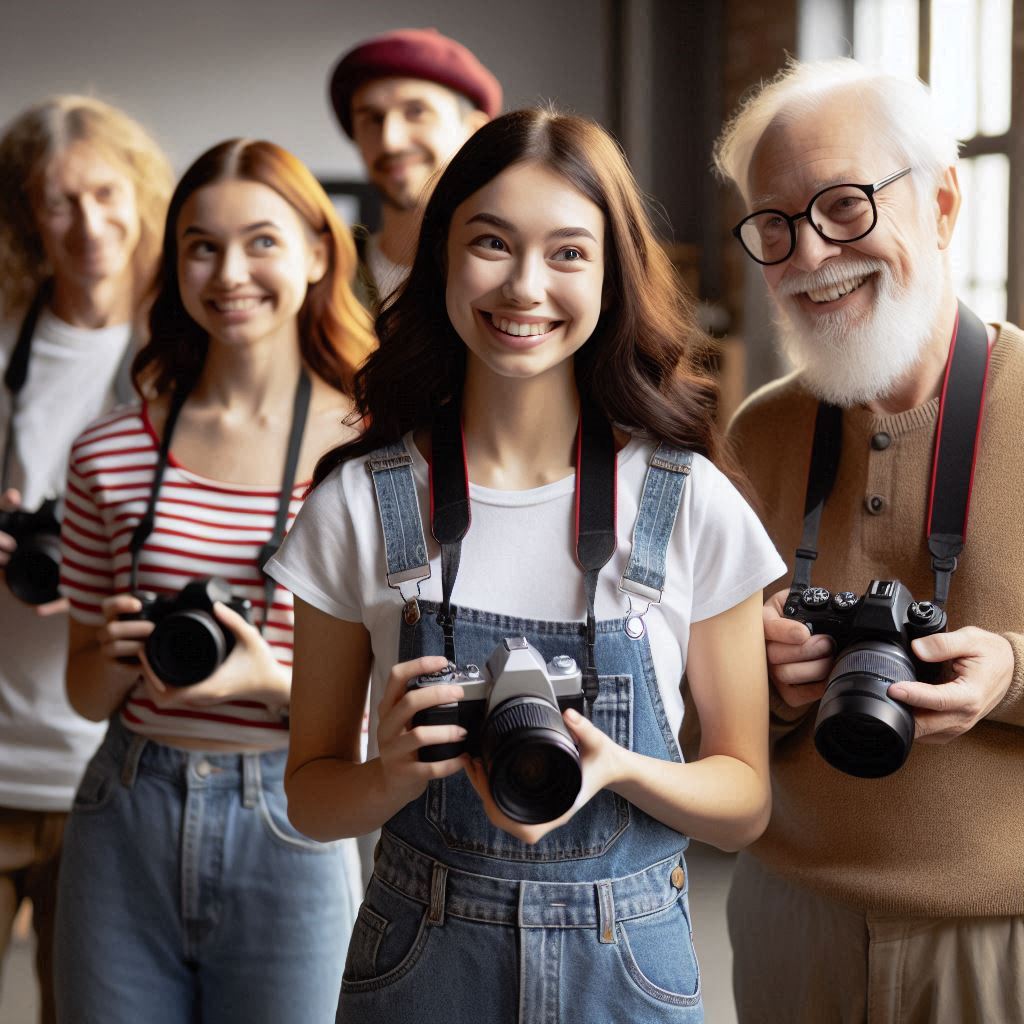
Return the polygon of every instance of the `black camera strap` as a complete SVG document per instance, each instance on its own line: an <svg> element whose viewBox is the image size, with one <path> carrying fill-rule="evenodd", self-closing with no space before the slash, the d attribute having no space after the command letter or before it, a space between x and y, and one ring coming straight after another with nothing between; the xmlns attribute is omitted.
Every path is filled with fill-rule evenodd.
<svg viewBox="0 0 1024 1024"><path fill-rule="evenodd" d="M311 380L304 366L300 372L294 396L289 438L275 523L271 536L261 548L256 560L264 579L264 615L259 627L261 634L265 632L277 583L266 573L265 566L282 542L287 524L301 444L307 418L311 392ZM131 556L130 589L134 594L137 590L138 563L141 550L155 527L157 501L169 459L170 446L179 415L189 393L187 389L177 389L173 393L161 441L146 510L133 532L129 545Z"/></svg>
<svg viewBox="0 0 1024 1024"><path fill-rule="evenodd" d="M588 709L598 696L598 677L595 654L596 640L595 602L599 572L615 552L617 461L613 433L606 417L591 403L582 400L576 440L575 532L577 561L583 571L587 608L586 639L586 663L583 670L583 687ZM455 644L455 612L450 603L460 563L461 545L471 522L468 475L461 419L461 401L457 398L436 412L432 430L430 473L431 532L441 547L442 571L442 601L437 620L444 633L445 655L449 661L457 663Z"/></svg>
<svg viewBox="0 0 1024 1024"><path fill-rule="evenodd" d="M959 305L940 395L926 527L927 540L935 582L934 602L943 607L947 602L952 577L964 546L973 478L980 439L990 352L986 327L963 303ZM817 542L823 508L835 482L842 446L842 410L822 402L817 411L806 495L803 531L795 560L792 590L809 587L812 564L817 557Z"/></svg>

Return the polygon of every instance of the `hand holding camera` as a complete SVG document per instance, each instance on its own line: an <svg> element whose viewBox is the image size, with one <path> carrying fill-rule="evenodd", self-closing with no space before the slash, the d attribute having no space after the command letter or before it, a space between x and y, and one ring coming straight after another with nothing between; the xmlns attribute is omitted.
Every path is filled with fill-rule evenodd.
<svg viewBox="0 0 1024 1024"><path fill-rule="evenodd" d="M56 501L47 500L34 512L21 509L21 492L12 488L0 495L0 567L4 572L8 587L14 596L24 603L35 607L37 615L44 616L66 612L69 603L59 595L60 558L60 524L56 517Z"/></svg>
<svg viewBox="0 0 1024 1024"><path fill-rule="evenodd" d="M776 592L765 602L762 612L769 675L776 690L784 702L792 708L801 708L820 699L825 690L825 682L834 662L834 641L827 634L813 635L805 624L795 619L783 616L783 608L790 594L788 589Z"/></svg>

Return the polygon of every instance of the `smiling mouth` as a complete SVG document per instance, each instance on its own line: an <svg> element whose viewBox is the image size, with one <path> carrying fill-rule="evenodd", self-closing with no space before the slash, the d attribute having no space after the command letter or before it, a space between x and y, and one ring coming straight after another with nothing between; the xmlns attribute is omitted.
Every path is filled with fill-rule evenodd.
<svg viewBox="0 0 1024 1024"><path fill-rule="evenodd" d="M264 297L247 297L241 298L218 300L209 300L210 305L217 313L229 313L246 311L254 309L264 301Z"/></svg>
<svg viewBox="0 0 1024 1024"><path fill-rule="evenodd" d="M869 273L838 283L829 285L821 288L808 290L801 293L813 303L822 304L835 301L859 289L874 273Z"/></svg>
<svg viewBox="0 0 1024 1024"><path fill-rule="evenodd" d="M527 322L517 321L504 317L495 318L492 313L481 311L484 318L498 331L511 337L538 337L549 333L564 321L557 320L541 322Z"/></svg>

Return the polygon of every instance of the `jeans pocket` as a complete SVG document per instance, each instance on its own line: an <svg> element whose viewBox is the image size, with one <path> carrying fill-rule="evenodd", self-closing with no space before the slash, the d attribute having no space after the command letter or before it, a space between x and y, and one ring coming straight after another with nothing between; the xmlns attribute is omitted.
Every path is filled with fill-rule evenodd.
<svg viewBox="0 0 1024 1024"><path fill-rule="evenodd" d="M100 811L108 804L120 783L118 766L102 747L89 762L76 791L73 803L73 812L78 813L88 813Z"/></svg>
<svg viewBox="0 0 1024 1024"><path fill-rule="evenodd" d="M349 947L342 983L343 991L352 993L380 989L404 977L418 962L432 930L426 923L426 908L373 878L368 887L365 899L359 910Z"/></svg>
<svg viewBox="0 0 1024 1024"><path fill-rule="evenodd" d="M260 792L258 813L266 831L272 840L290 849L319 854L333 852L337 843L323 843L305 836L292 826L287 815L287 800L282 787L265 787Z"/></svg>
<svg viewBox="0 0 1024 1024"><path fill-rule="evenodd" d="M666 908L649 915L618 922L619 953L627 973L633 984L648 996L670 1005L683 1006L696 1005L700 1000L700 975L693 944L686 895L682 896Z"/></svg>

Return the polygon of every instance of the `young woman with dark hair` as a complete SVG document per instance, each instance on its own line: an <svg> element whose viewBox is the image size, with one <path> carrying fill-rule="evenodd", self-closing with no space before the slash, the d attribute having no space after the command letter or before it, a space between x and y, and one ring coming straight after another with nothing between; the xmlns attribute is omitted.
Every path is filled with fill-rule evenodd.
<svg viewBox="0 0 1024 1024"><path fill-rule="evenodd" d="M296 595L296 657L287 784L291 819L304 833L328 840L383 827L374 870L350 945L337 1020L346 1022L574 1020L693 1021L702 1019L699 978L690 935L684 852L689 835L734 850L759 836L768 819L767 714L760 589L785 569L755 517L719 468L713 384L694 371L689 355L701 337L648 222L639 191L618 148L598 126L583 119L530 109L505 115L479 130L451 161L430 199L411 276L377 324L382 345L356 377L356 401L368 432L322 459L313 492L269 571ZM684 765L675 739L684 713L679 685L684 668L703 724L702 758ZM371 686L371 759L360 764L359 731L368 678ZM466 670L447 675L449 660Z"/></svg>
<svg viewBox="0 0 1024 1024"><path fill-rule="evenodd" d="M352 374L375 344L368 322L350 288L356 265L353 244L318 182L297 158L267 141L232 140L205 152L186 173L171 199L150 339L132 367L143 404L111 413L88 428L71 449L61 585L72 605L67 687L72 705L86 718L111 721L105 740L83 776L70 818L59 890L57 979L60 1021L168 1024L326 1020L334 1012L359 875L352 843L321 845L296 832L287 821L283 789L292 655L292 597L262 573L263 565L300 505L315 463L351 411Z"/></svg>

